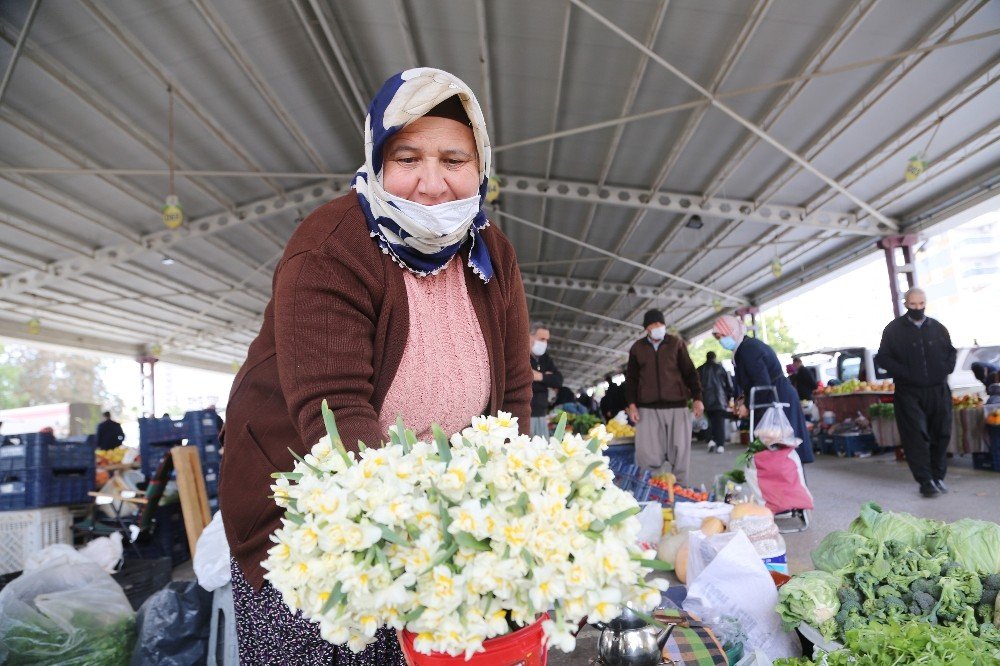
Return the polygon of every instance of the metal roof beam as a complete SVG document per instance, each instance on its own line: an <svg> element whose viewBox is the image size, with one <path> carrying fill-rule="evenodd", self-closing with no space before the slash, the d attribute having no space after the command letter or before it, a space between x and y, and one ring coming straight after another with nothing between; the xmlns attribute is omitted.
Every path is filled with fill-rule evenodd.
<svg viewBox="0 0 1000 666"><path fill-rule="evenodd" d="M143 66L145 70L165 88L172 89L178 100L184 106L225 146L251 170L258 171L263 169L227 130L181 85L170 76L166 67L155 58L147 48L111 13L91 0L82 0L81 4L86 8L105 31L115 39L121 47ZM284 190L277 182L268 178L261 178L274 193L280 193Z"/></svg>
<svg viewBox="0 0 1000 666"><path fill-rule="evenodd" d="M597 11L589 7L581 0L569 0L612 31L637 48L648 54L653 60L704 96L713 106L739 124L749 130L784 155L795 162L831 187L836 189L847 198L867 212L879 222L889 228L895 229L895 224L865 201L851 192L817 168L806 159L791 150L756 124L744 118L723 102L711 92L703 87L680 70L641 43Z"/></svg>
<svg viewBox="0 0 1000 666"><path fill-rule="evenodd" d="M841 233L874 236L886 235L887 231L880 231L875 223L858 224L857 215L836 211L818 210L810 211L798 206L771 204L760 206L751 201L718 197L705 197L700 194L659 191L652 195L644 188L601 186L586 182L536 178L529 176L505 174L500 177L501 193L550 198L587 203L620 206L684 214L696 214L707 217L724 218L740 217L747 220L773 225L796 227L810 227L833 230Z"/></svg>
<svg viewBox="0 0 1000 666"><path fill-rule="evenodd" d="M341 46L342 43L346 49L347 42L336 26L340 23L335 16L328 17L327 12L333 15L334 7L333 3L327 2L321 3L316 0L307 0L319 24L327 43L334 55L343 73L357 108L363 118L367 113L369 101L363 93L353 74L353 70Z"/></svg>
<svg viewBox="0 0 1000 666"><path fill-rule="evenodd" d="M823 127L810 141L802 153L806 161L815 159L853 125L922 62L929 56L927 51L906 57L891 67L851 101L844 112ZM925 33L918 42L918 46L944 43L981 9L988 4L990 0L969 0L955 10L944 13L930 30ZM757 199L766 201L772 198L791 180L801 172L801 166L794 163L788 163L763 189ZM874 215L874 211L861 206L866 213ZM838 190L840 194L847 194Z"/></svg>
<svg viewBox="0 0 1000 666"><path fill-rule="evenodd" d="M355 102L351 98L342 81L335 71L333 63L329 55L323 47L308 17L299 0L292 0L291 4L319 59L327 76L337 93L351 122L359 133L363 134L364 126L363 120L358 119L354 106Z"/></svg>
<svg viewBox="0 0 1000 666"><path fill-rule="evenodd" d="M670 298L703 305L714 305L716 300L736 306L742 305L744 302L731 298L711 298L696 290L686 291L678 289L661 289L650 286L634 285L626 283L569 278L561 276L522 273L522 281L526 287L542 287L600 293L605 293L623 296L636 296L649 299L664 298Z"/></svg>
<svg viewBox="0 0 1000 666"><path fill-rule="evenodd" d="M527 299L575 312L582 315L619 324L619 325L632 328L643 329L639 325L604 315L574 307L560 302L530 294L526 294Z"/></svg>
<svg viewBox="0 0 1000 666"><path fill-rule="evenodd" d="M13 73L19 59L38 10L41 0L34 0L31 5L15 46L12 54L0 83L0 105L12 79Z"/></svg>
<svg viewBox="0 0 1000 666"><path fill-rule="evenodd" d="M557 320L553 320L546 323L550 329L556 329L578 333L588 334L609 335L620 334L624 332L632 332L631 328L625 328L618 326L595 325L572 323Z"/></svg>
<svg viewBox="0 0 1000 666"><path fill-rule="evenodd" d="M254 65L236 38L214 8L204 0L191 0L203 19L232 58L244 73L249 81L315 167L321 170L326 170L325 163L306 135L289 113L273 90Z"/></svg>
<svg viewBox="0 0 1000 666"><path fill-rule="evenodd" d="M178 230L166 229L142 235L136 241L98 248L90 255L51 262L44 271L28 271L8 276L0 281L0 298L6 295L22 292L38 286L66 280L80 274L89 272L101 266L121 263L147 251L160 251L186 240L204 236L264 218L268 216L338 196L349 188L351 182L345 179L323 184L306 186L279 196L274 196L239 206L232 215L228 212L196 218Z"/></svg>
<svg viewBox="0 0 1000 666"><path fill-rule="evenodd" d="M665 277L671 278L700 290L708 292L716 296L742 300L740 297L712 289L673 274L613 253L597 246L586 243L566 234L561 233L515 215L496 209L496 213L502 217L553 235L573 244L581 245L597 253L617 260L633 267Z"/></svg>
<svg viewBox="0 0 1000 666"><path fill-rule="evenodd" d="M401 42L405 49L409 68L416 68L422 60L418 55L416 47L412 35L411 29L404 5L402 0L390 0L397 19L401 34Z"/></svg>

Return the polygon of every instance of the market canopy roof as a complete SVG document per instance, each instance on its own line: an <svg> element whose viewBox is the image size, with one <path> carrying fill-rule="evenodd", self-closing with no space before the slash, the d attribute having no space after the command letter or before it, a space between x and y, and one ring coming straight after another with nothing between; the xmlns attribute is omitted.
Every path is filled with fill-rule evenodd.
<svg viewBox="0 0 1000 666"><path fill-rule="evenodd" d="M704 332L717 310L767 302L870 251L879 236L917 231L988 196L1000 176L1000 39L1000 2L985 0L939 3L880 0L827 1L573 0L355 0L99 2L35 2L9 0L0 6L0 61L5 69L0 118L0 334L130 355L154 350L165 360L224 371L241 361L260 324L276 260L299 219L324 200L345 192L362 156L361 128L368 99L389 74L420 64L449 69L475 88L490 123L502 196L492 217L516 245L533 317L552 324L556 354L573 387L620 362L646 307L660 307L682 334ZM180 231L165 230L160 211L167 191L168 83L174 89L177 190L188 221ZM926 151L927 167L917 180L903 180L907 160ZM38 334L26 332L31 318L41 321Z"/></svg>

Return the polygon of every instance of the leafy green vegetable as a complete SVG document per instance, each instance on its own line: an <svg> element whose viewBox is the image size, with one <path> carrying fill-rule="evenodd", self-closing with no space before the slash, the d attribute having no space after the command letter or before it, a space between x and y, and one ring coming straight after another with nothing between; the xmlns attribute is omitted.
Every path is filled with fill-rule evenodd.
<svg viewBox="0 0 1000 666"><path fill-rule="evenodd" d="M828 534L811 553L811 557L813 564L817 569L831 573L842 572L849 569L856 553L860 549L870 544L870 540L863 535L844 531L835 531Z"/></svg>
<svg viewBox="0 0 1000 666"><path fill-rule="evenodd" d="M18 623L0 638L0 642L9 652L4 663L9 666L19 666L31 664L58 664L62 666L127 666L130 661L136 636L134 618L130 617L117 623L105 627L81 628L73 630L76 635L72 637L52 622L47 627L39 624ZM77 622L75 616L73 626L85 627L89 618L84 617Z"/></svg>
<svg viewBox="0 0 1000 666"><path fill-rule="evenodd" d="M932 545L946 548L954 560L965 568L983 575L1000 574L1000 525L992 522L970 519L963 519L953 523L941 526L930 538Z"/></svg>
<svg viewBox="0 0 1000 666"><path fill-rule="evenodd" d="M862 506L859 517L854 520L849 527L850 532L864 536L876 542L881 542L892 540L900 542L909 546L920 546L930 534L935 533L943 524L939 522L920 518L904 513L884 512L875 502L868 502Z"/></svg>
<svg viewBox="0 0 1000 666"><path fill-rule="evenodd" d="M841 577L824 571L812 571L797 575L780 588L777 610L786 629L791 629L799 625L803 621L816 628L828 639L835 638L837 631L837 626L833 619L840 609L840 602L838 598L838 590L842 581Z"/></svg>

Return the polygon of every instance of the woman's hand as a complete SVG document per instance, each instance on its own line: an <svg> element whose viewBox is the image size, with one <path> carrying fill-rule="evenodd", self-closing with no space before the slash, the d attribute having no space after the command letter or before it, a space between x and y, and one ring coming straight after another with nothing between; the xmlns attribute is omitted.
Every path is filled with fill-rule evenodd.
<svg viewBox="0 0 1000 666"><path fill-rule="evenodd" d="M736 413L739 418L747 418L749 415L749 411L745 404L739 404L736 408Z"/></svg>

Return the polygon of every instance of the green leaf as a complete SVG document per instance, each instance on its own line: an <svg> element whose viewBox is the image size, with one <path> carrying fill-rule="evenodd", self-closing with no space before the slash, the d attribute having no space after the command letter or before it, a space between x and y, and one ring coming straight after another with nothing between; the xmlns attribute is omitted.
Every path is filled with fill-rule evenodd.
<svg viewBox="0 0 1000 666"><path fill-rule="evenodd" d="M607 526L613 526L636 514L640 513L642 507L636 506L620 512L612 516L607 522Z"/></svg>
<svg viewBox="0 0 1000 666"><path fill-rule="evenodd" d="M397 415L395 436L396 435L396 442L403 447L404 452L409 453L412 447L407 440L405 426L401 415Z"/></svg>
<svg viewBox="0 0 1000 666"><path fill-rule="evenodd" d="M600 448L600 441L597 437L593 437L587 444L587 448L590 452L595 454L599 452Z"/></svg>
<svg viewBox="0 0 1000 666"><path fill-rule="evenodd" d="M452 521L452 518L448 510L448 508L444 502L439 502L439 516L442 523L442 529L446 532Z"/></svg>
<svg viewBox="0 0 1000 666"><path fill-rule="evenodd" d="M666 629L668 626L651 615L630 608L631 611L638 617L648 624L654 626L659 629Z"/></svg>
<svg viewBox="0 0 1000 666"><path fill-rule="evenodd" d="M606 525L604 521L598 519L591 522L588 527L589 531L598 533L602 532L606 529Z"/></svg>
<svg viewBox="0 0 1000 666"><path fill-rule="evenodd" d="M302 457L292 449L289 446L287 449L295 459L299 462L303 464L313 471L320 475L326 474L322 470L309 463Z"/></svg>
<svg viewBox="0 0 1000 666"><path fill-rule="evenodd" d="M439 455L442 461L446 462L450 462L452 458L451 451L447 436L441 428L436 424L432 424L432 431L435 442L437 446Z"/></svg>
<svg viewBox="0 0 1000 666"><path fill-rule="evenodd" d="M421 606L401 616L401 618L405 624L416 620L420 618L423 613L425 612L426 608Z"/></svg>
<svg viewBox="0 0 1000 666"><path fill-rule="evenodd" d="M507 511L511 512L517 516L524 516L527 512L530 499L527 492L522 492L518 497L516 503L507 507Z"/></svg>
<svg viewBox="0 0 1000 666"><path fill-rule="evenodd" d="M286 510L284 517L294 524L301 526L304 522L304 518L300 515L296 513Z"/></svg>
<svg viewBox="0 0 1000 666"><path fill-rule="evenodd" d="M375 523L381 529L383 538L385 540L398 545L406 545L407 543L406 539L401 536L396 532L387 526L381 524Z"/></svg>
<svg viewBox="0 0 1000 666"><path fill-rule="evenodd" d="M433 570L437 566L451 559L458 551L459 547L457 543L453 543L448 549L440 553L421 574L422 575Z"/></svg>
<svg viewBox="0 0 1000 666"><path fill-rule="evenodd" d="M291 481L299 481L302 477L304 473L288 472L277 472L270 474L271 478L279 479L283 478L287 479Z"/></svg>
<svg viewBox="0 0 1000 666"><path fill-rule="evenodd" d="M564 411L559 420L553 436L557 441L561 441L564 437L567 420L567 415Z"/></svg>
<svg viewBox="0 0 1000 666"><path fill-rule="evenodd" d="M639 562L643 567L660 571L673 571L673 566L669 563L655 559L651 560L633 556L633 559Z"/></svg>
<svg viewBox="0 0 1000 666"><path fill-rule="evenodd" d="M404 430L404 437L408 445L411 449L417 443L417 439L415 433L409 429Z"/></svg>
<svg viewBox="0 0 1000 666"><path fill-rule="evenodd" d="M357 441L358 449L359 453L362 453L367 450L368 447L360 439Z"/></svg>
<svg viewBox="0 0 1000 666"><path fill-rule="evenodd" d="M531 554L527 549L521 549L521 556L529 568L529 570L535 567L534 559Z"/></svg>
<svg viewBox="0 0 1000 666"><path fill-rule="evenodd" d="M480 461L483 465L487 464L489 460L489 456L487 450L481 445L478 449L478 454Z"/></svg>
<svg viewBox="0 0 1000 666"><path fill-rule="evenodd" d="M589 530L585 530L581 533L585 536L593 540L599 540L602 536L600 533Z"/></svg>
<svg viewBox="0 0 1000 666"><path fill-rule="evenodd" d="M346 596L342 591L342 583L338 581L331 592L327 600L321 610L321 614L326 614L334 607L342 602Z"/></svg>
<svg viewBox="0 0 1000 666"><path fill-rule="evenodd" d="M376 553L376 561L388 570L390 566L387 557L382 549L378 549Z"/></svg>
<svg viewBox="0 0 1000 666"><path fill-rule="evenodd" d="M578 480L583 480L588 476L597 468L604 464L604 461L600 460L593 462L589 464Z"/></svg>
<svg viewBox="0 0 1000 666"><path fill-rule="evenodd" d="M416 541L421 535L421 531L417 525L411 523L407 523L405 527L408 534L412 540Z"/></svg>
<svg viewBox="0 0 1000 666"><path fill-rule="evenodd" d="M488 540L477 540L470 534L466 532L459 532L453 536L460 547L480 551L487 551L491 550Z"/></svg>
<svg viewBox="0 0 1000 666"><path fill-rule="evenodd" d="M334 413L329 407L326 399L323 399L321 409L324 423L334 449L339 453L346 466L351 467L353 463L344 446L336 425Z"/></svg>

